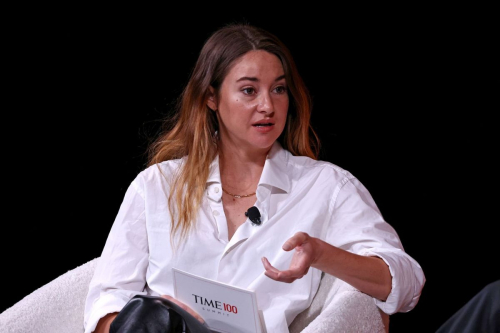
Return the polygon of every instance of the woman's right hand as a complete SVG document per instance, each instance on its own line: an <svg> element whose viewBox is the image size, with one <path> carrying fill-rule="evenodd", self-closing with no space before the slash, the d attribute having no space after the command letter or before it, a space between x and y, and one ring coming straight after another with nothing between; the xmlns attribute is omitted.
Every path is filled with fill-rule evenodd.
<svg viewBox="0 0 500 333"><path fill-rule="evenodd" d="M112 313L108 314L100 319L93 333L109 333L110 327L110 326L112 322L118 314L118 312L114 312L116 313Z"/></svg>
<svg viewBox="0 0 500 333"><path fill-rule="evenodd" d="M184 310L190 314L197 319L200 323L204 324L205 322L203 318L196 312L188 306L180 301L176 299L171 296L167 295L161 295L161 297L165 298L172 302L176 304Z"/></svg>

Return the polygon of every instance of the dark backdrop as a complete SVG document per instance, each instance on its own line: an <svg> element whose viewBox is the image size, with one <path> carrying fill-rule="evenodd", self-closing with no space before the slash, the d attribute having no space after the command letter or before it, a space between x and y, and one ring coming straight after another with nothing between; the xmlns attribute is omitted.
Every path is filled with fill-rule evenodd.
<svg viewBox="0 0 500 333"><path fill-rule="evenodd" d="M498 150L496 115L499 111L498 96L498 24L489 17L486 9L478 12L415 12L403 10L396 15L352 12L269 16L255 15L202 15L181 17L171 13L152 13L143 17L131 15L80 15L22 16L7 28L5 54L12 56L4 67L12 74L6 94L11 103L6 103L4 123L4 215L2 227L2 292L0 311L4 311L31 292L71 269L99 256L126 189L134 177L145 165L145 149L159 122L183 87L204 41L214 29L230 21L243 19L273 31L289 46L314 99L313 123L322 141L322 158L348 169L368 187L386 219L398 232L406 251L420 263L427 277L421 300L414 310L391 316L391 332L432 332L486 284L500 278L495 259L498 255L497 236L492 227L497 224Z"/></svg>

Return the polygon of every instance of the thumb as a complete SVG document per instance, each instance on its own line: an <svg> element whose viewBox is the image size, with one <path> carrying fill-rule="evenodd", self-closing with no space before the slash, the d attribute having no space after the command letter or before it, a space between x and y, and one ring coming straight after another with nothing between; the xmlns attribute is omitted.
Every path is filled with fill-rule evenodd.
<svg viewBox="0 0 500 333"><path fill-rule="evenodd" d="M283 244L282 249L285 251L289 251L295 248L296 247L301 245L307 241L308 237L309 237L307 233L301 232L296 232L295 235L290 238Z"/></svg>

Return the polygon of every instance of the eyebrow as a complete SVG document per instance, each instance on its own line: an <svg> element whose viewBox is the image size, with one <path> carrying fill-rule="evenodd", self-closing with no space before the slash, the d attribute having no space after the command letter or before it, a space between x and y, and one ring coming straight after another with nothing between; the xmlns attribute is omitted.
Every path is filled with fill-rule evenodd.
<svg viewBox="0 0 500 333"><path fill-rule="evenodd" d="M245 77L247 76L239 78L236 82L245 81L245 80L252 81L256 82L259 81L256 77ZM285 75L282 75L278 77L275 80L275 82L281 80L285 78Z"/></svg>

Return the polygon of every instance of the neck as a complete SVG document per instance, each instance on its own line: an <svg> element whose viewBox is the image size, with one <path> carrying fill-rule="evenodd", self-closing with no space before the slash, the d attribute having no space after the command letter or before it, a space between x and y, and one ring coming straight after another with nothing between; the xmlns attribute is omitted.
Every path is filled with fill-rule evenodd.
<svg viewBox="0 0 500 333"><path fill-rule="evenodd" d="M233 193L238 192L238 194L242 193L244 194L254 192L260 179L267 155L270 149L258 151L246 151L238 149L232 149L221 145L219 151L219 165L222 184L225 189Z"/></svg>

